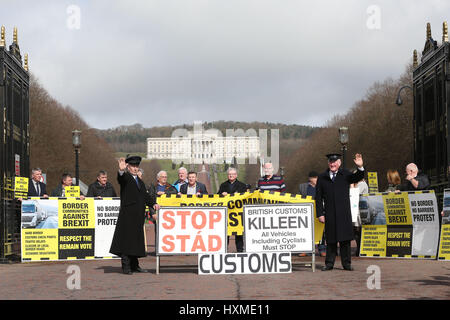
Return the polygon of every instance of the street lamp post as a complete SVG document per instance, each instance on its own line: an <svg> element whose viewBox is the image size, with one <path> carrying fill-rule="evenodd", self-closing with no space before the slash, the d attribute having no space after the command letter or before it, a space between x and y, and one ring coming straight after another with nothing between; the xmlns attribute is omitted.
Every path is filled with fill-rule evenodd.
<svg viewBox="0 0 450 320"><path fill-rule="evenodd" d="M340 127L339 130L339 142L340 142L342 146L343 160L342 162L343 168L346 168L346 157L347 145L349 140L348 133L348 128L346 127Z"/></svg>
<svg viewBox="0 0 450 320"><path fill-rule="evenodd" d="M408 88L412 90L414 89L411 86L407 85L404 86L402 86L399 90L397 96L396 103L398 106L402 105L403 102L401 98L401 91L406 88Z"/></svg>
<svg viewBox="0 0 450 320"><path fill-rule="evenodd" d="M73 131L72 132L72 139L73 145L75 152L75 171L76 181L76 185L79 186L79 151L81 147L81 131L75 130Z"/></svg>

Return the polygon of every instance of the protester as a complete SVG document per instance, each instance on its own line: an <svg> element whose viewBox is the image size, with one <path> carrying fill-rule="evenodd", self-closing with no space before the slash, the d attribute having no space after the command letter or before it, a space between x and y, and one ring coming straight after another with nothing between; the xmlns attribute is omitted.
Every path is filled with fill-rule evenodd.
<svg viewBox="0 0 450 320"><path fill-rule="evenodd" d="M246 184L242 182L237 179L238 174L236 168L230 167L227 171L228 180L227 180L220 185L218 192L218 194L226 195L229 194L246 192L248 188Z"/></svg>
<svg viewBox="0 0 450 320"><path fill-rule="evenodd" d="M425 190L429 188L430 184L429 180L426 174L420 173L416 164L411 163L406 166L406 179L407 181L401 184L397 188L397 190L402 191L410 191Z"/></svg>
<svg viewBox="0 0 450 320"><path fill-rule="evenodd" d="M399 174L397 170L395 170L389 169L387 172L387 176L388 188L384 191L387 192L394 192L398 189L397 188L401 183L401 179Z"/></svg>
<svg viewBox="0 0 450 320"><path fill-rule="evenodd" d="M353 232L354 238L356 242L356 249L355 256L359 256L360 251L361 237L361 231L362 233L361 224L361 220L359 214L359 208L358 210L358 216L356 222L353 223ZM369 192L369 188L367 184L364 179L356 183L350 185L351 188L356 188L358 189L358 193L359 195L364 194L368 194ZM356 174L356 170L352 173ZM359 204L359 200L358 198L358 202Z"/></svg>
<svg viewBox="0 0 450 320"><path fill-rule="evenodd" d="M344 270L353 270L351 263L351 241L353 238L353 230L349 194L350 184L358 182L364 178L363 160L361 154L356 154L354 161L358 168L357 173L352 173L345 169L341 168L340 154L335 153L326 155L328 159L328 169L318 177L316 188L316 206L317 216L320 222L325 224L325 229L327 244L325 266L321 269L324 271L333 270L337 252L337 243L339 242L341 258L341 262Z"/></svg>
<svg viewBox="0 0 450 320"><path fill-rule="evenodd" d="M73 186L73 178L71 174L69 173L64 173L62 176L61 180L61 184L60 184L51 192L51 196L54 197L65 197L65 189L66 187L75 186L74 184ZM84 196L80 189L80 198L84 200Z"/></svg>
<svg viewBox="0 0 450 320"><path fill-rule="evenodd" d="M315 197L318 174L316 171L310 171L308 175L308 182L300 184L299 187L299 194L303 196L310 196L314 198Z"/></svg>
<svg viewBox="0 0 450 320"><path fill-rule="evenodd" d="M168 183L167 182L168 176L166 171L161 171L157 173L157 180L155 184L151 184L148 190L151 196L157 196L165 194L176 194L177 192L176 188Z"/></svg>
<svg viewBox="0 0 450 320"><path fill-rule="evenodd" d="M203 183L197 181L197 173L193 171L192 171L188 173L188 183L186 184L181 185L179 194L197 195L208 194L206 187Z"/></svg>
<svg viewBox="0 0 450 320"><path fill-rule="evenodd" d="M173 186L176 188L177 192L180 192L180 187L184 184L188 184L187 175L188 172L186 168L182 167L181 166L178 170L178 180L173 183Z"/></svg>
<svg viewBox="0 0 450 320"><path fill-rule="evenodd" d="M117 195L113 186L108 180L107 172L102 170L100 170L97 175L97 181L96 181L90 185L89 186L87 194L87 197L95 197L99 198L108 197L117 197Z"/></svg>
<svg viewBox="0 0 450 320"><path fill-rule="evenodd" d="M122 269L124 274L130 275L134 272L149 272L140 268L138 258L146 256L144 237L145 207L147 205L158 211L160 206L156 203L156 198L150 196L146 190L144 182L138 177L139 165L141 161L141 157L137 156L129 156L125 159L120 157L119 162L118 181L120 185L120 210L110 250L111 253L121 257Z"/></svg>
<svg viewBox="0 0 450 320"><path fill-rule="evenodd" d="M281 176L275 175L274 174L274 169L272 163L265 163L263 167L265 175L258 180L258 184L257 188L262 191L270 191L285 192L286 187L284 181L284 180Z"/></svg>
<svg viewBox="0 0 450 320"><path fill-rule="evenodd" d="M316 186L318 177L318 173L315 171L311 171L308 175L308 182L300 184L299 187L299 191L300 195L305 196L310 196L314 199L315 198L316 190ZM325 232L324 232L321 240L318 245L318 251L320 256L325 257L326 255L325 234ZM303 257L308 255L305 253L300 253L299 256Z"/></svg>
<svg viewBox="0 0 450 320"><path fill-rule="evenodd" d="M229 194L246 192L248 189L246 184L241 182L237 178L238 174L236 168L231 167L227 169L228 180L224 182L220 185L218 193L225 196ZM235 240L236 248L237 252L243 252L244 245L243 240L243 235L235 235ZM227 243L229 243L229 235L227 238Z"/></svg>
<svg viewBox="0 0 450 320"><path fill-rule="evenodd" d="M32 175L30 180L29 178L28 193L28 197L41 197L48 198L48 195L46 189L46 184L42 182L42 170L39 168L33 168L32 171Z"/></svg>

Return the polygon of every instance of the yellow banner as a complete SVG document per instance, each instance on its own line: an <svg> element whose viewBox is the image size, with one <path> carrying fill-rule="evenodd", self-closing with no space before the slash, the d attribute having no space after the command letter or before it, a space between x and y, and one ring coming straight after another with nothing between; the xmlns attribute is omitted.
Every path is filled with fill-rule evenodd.
<svg viewBox="0 0 450 320"><path fill-rule="evenodd" d="M22 229L22 238L21 242L22 248L22 260L41 261L41 258L45 258L47 260L58 260L58 229Z"/></svg>
<svg viewBox="0 0 450 320"><path fill-rule="evenodd" d="M363 256L377 256L384 257L386 256L387 230L387 225L367 225L362 228L361 242L360 255Z"/></svg>
<svg viewBox="0 0 450 320"><path fill-rule="evenodd" d="M30 180L26 177L15 177L15 182L14 186L15 198L27 198L28 194L28 180Z"/></svg>
<svg viewBox="0 0 450 320"><path fill-rule="evenodd" d="M443 224L442 226L441 233L439 251L439 260L450 260L450 224Z"/></svg>
<svg viewBox="0 0 450 320"><path fill-rule="evenodd" d="M60 199L58 202L58 211L59 215L58 220L58 227L61 229L78 229L95 228L95 217L94 198L86 198L85 200L69 199Z"/></svg>
<svg viewBox="0 0 450 320"><path fill-rule="evenodd" d="M65 197L69 198L70 197L74 197L76 198L80 197L80 187L78 186L69 186L65 187Z"/></svg>
<svg viewBox="0 0 450 320"><path fill-rule="evenodd" d="M387 225L412 225L411 211L408 193L403 192L399 194L394 193L390 193L386 195L383 195L383 199L386 217L386 221Z"/></svg>
<svg viewBox="0 0 450 320"><path fill-rule="evenodd" d="M378 188L378 183L377 172L368 172L368 181L369 193L375 193L379 191Z"/></svg>

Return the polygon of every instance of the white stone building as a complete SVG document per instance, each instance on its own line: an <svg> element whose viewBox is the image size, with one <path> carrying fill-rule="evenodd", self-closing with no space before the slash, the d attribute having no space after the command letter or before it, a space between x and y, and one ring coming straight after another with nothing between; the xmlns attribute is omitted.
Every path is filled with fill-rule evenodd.
<svg viewBox="0 0 450 320"><path fill-rule="evenodd" d="M255 163L260 156L260 140L258 136L229 136L223 137L218 131L211 130L196 132L195 130L194 133L190 132L185 136L181 137L157 138L147 138L147 159L169 159L176 163L181 163L182 161L187 164L192 163L199 164L203 163L207 164L228 162L226 163L232 163L234 157L238 163Z"/></svg>

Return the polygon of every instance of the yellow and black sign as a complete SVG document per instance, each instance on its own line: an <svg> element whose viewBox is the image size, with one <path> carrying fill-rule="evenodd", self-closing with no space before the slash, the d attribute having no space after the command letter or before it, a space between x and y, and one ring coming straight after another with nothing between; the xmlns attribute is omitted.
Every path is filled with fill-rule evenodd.
<svg viewBox="0 0 450 320"><path fill-rule="evenodd" d="M108 252L114 230L101 224L95 225L101 214L95 209L103 208L102 204L107 204L107 210L111 209L110 203L116 209L120 204L120 200L111 200L107 203L103 200L88 198L83 200L72 198L55 198L41 199L36 197L22 201L21 227L22 231L22 261L29 261L87 259L113 257ZM106 248L99 250L95 246L96 233L100 234L100 243L107 243ZM97 257L95 249L102 255Z"/></svg>
<svg viewBox="0 0 450 320"><path fill-rule="evenodd" d="M28 187L29 179L25 177L15 177L14 190L15 198L27 198L28 196Z"/></svg>
<svg viewBox="0 0 450 320"><path fill-rule="evenodd" d="M65 197L69 198L70 197L79 198L80 196L80 187L78 186L68 186L66 187L65 188Z"/></svg>
<svg viewBox="0 0 450 320"><path fill-rule="evenodd" d="M417 191L415 192L387 193L380 193L361 195L359 203L359 212L362 223L362 231L360 256L375 257L431 258L436 258L439 239L439 223L437 217L437 210L436 197L433 191Z"/></svg>
<svg viewBox="0 0 450 320"><path fill-rule="evenodd" d="M439 260L450 260L450 224L443 224L442 226L441 233L439 251Z"/></svg>
<svg viewBox="0 0 450 320"><path fill-rule="evenodd" d="M59 220L58 227L61 229L70 229L74 228L78 229L95 228L94 198L86 198L85 200L69 199L60 199L58 202L58 206Z"/></svg>
<svg viewBox="0 0 450 320"><path fill-rule="evenodd" d="M378 185L378 183L377 172L368 172L368 181L369 193L375 193L379 192Z"/></svg>

